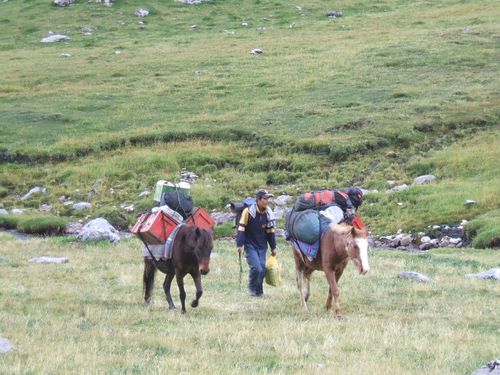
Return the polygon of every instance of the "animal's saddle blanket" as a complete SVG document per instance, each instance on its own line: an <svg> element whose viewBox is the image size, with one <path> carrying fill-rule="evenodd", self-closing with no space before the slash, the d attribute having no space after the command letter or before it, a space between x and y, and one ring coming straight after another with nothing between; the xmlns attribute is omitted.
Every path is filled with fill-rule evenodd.
<svg viewBox="0 0 500 375"><path fill-rule="evenodd" d="M180 228L186 224L180 223L182 224L177 225L175 229L171 233L166 240L165 244L155 245L148 244L144 246L143 253L143 257L151 258L150 250L152 254L156 259L172 259L172 250L174 241L177 234ZM148 250L149 247L149 252Z"/></svg>

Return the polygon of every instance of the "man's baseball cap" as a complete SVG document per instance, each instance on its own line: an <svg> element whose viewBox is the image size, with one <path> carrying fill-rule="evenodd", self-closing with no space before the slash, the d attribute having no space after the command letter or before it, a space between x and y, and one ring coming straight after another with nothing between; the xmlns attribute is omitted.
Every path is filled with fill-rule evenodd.
<svg viewBox="0 0 500 375"><path fill-rule="evenodd" d="M263 189L259 189L256 193L256 199L262 199L262 198L266 199L275 196L267 191L268 190Z"/></svg>

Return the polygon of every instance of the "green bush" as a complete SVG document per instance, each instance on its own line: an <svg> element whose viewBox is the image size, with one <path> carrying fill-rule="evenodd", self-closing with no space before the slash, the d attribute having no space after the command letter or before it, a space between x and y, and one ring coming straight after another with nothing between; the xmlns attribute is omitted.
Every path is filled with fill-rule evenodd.
<svg viewBox="0 0 500 375"><path fill-rule="evenodd" d="M51 235L56 234L62 234L67 224L67 219L61 217L46 215L38 215L34 216L25 216L19 217L17 224L17 229L19 232L35 234Z"/></svg>
<svg viewBox="0 0 500 375"><path fill-rule="evenodd" d="M233 228L233 222L229 222L224 224L215 226L214 229L214 238L233 237L235 234L235 228Z"/></svg>
<svg viewBox="0 0 500 375"><path fill-rule="evenodd" d="M18 217L11 215L0 215L0 227L7 229L14 229L17 227Z"/></svg>
<svg viewBox="0 0 500 375"><path fill-rule="evenodd" d="M494 210L480 216L468 223L466 228L468 237L472 239L472 246L476 248L496 248L500 247L500 227L498 224L500 221L500 209Z"/></svg>
<svg viewBox="0 0 500 375"><path fill-rule="evenodd" d="M132 215L126 214L121 210L114 207L103 207L95 212L94 217L101 217L107 220L111 225L117 229L124 230L128 229L134 222Z"/></svg>

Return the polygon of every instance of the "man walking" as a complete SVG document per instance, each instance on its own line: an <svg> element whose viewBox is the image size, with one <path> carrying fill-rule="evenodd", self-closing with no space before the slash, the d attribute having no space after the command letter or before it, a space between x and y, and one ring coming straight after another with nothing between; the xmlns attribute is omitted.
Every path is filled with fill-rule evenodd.
<svg viewBox="0 0 500 375"><path fill-rule="evenodd" d="M265 269L267 246L269 244L273 256L277 255L276 241L275 236L275 224L274 215L268 204L269 198L274 196L264 189L259 189L256 194L256 203L251 205L243 210L238 227L236 240L238 252L245 251L245 255L249 268L249 276L248 291L251 296L261 297L263 294L263 283L265 275Z"/></svg>

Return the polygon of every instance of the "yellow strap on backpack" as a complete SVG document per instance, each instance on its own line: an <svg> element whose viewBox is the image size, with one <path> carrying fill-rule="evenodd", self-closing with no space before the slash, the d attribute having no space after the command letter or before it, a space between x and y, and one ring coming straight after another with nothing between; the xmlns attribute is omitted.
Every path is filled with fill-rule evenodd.
<svg viewBox="0 0 500 375"><path fill-rule="evenodd" d="M266 271L265 276L265 280L267 284L272 286L279 287L281 284L280 266L276 256L271 256L267 259L265 267Z"/></svg>

